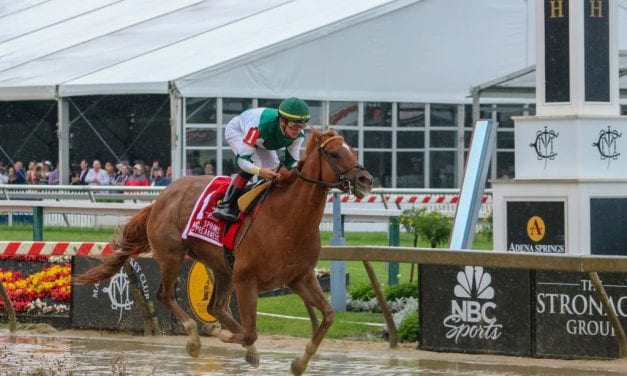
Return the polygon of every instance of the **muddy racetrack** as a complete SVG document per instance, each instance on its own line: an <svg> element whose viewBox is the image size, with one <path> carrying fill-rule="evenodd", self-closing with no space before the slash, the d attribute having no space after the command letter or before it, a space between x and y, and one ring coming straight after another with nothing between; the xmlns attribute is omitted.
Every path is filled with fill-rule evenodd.
<svg viewBox="0 0 627 376"><path fill-rule="evenodd" d="M143 337L139 335L96 331L72 330L58 331L50 327L39 325L21 326L15 335L10 335L7 329L0 329L0 374L5 375L289 375L289 363L304 350L307 340L298 338L275 336L261 336L256 344L261 356L261 365L256 369L244 362L244 351L240 346L223 344L215 338L201 337L203 346L200 357L196 359L189 357L185 351L186 336ZM428 352L416 350L416 346L405 344L390 350L387 343L337 340L324 340L317 356L312 359L306 374L313 375L466 375L548 376L627 375L627 360L571 360L539 359L503 356Z"/></svg>

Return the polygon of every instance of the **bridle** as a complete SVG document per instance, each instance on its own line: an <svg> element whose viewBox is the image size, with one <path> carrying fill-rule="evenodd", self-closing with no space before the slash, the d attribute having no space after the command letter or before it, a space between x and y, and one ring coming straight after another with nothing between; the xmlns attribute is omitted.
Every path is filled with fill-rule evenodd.
<svg viewBox="0 0 627 376"><path fill-rule="evenodd" d="M319 155L323 157L335 173L337 177L337 182L331 183L321 180L313 179L303 176L299 169L295 167L294 171L297 176L303 180L323 187L326 189L336 188L346 193L352 194L354 188L352 182L344 175L349 171L355 168L359 169L361 171L366 170L362 165L358 163L342 171L337 166L324 150L324 148L331 140L343 140L343 137L339 135L334 135L323 142L317 144L318 151ZM320 170L320 176L322 173L322 167Z"/></svg>

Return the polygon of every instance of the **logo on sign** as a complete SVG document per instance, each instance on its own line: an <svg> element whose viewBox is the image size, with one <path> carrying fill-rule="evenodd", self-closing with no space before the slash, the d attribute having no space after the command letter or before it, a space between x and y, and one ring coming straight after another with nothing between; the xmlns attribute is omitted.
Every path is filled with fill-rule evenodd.
<svg viewBox="0 0 627 376"><path fill-rule="evenodd" d="M547 232L547 228L543 219L540 216L534 215L529 218L526 227L526 233L528 237L534 244L522 244L510 243L507 251L518 252L528 252L551 253L565 253L565 248L563 244L535 244L536 243L544 239Z"/></svg>
<svg viewBox="0 0 627 376"><path fill-rule="evenodd" d="M560 135L553 130L548 130L545 125L544 131L537 131L535 141L528 146L532 147L535 150L538 160L545 160L545 169L549 159L553 161L558 154L554 150L554 143L555 139Z"/></svg>
<svg viewBox="0 0 627 376"><path fill-rule="evenodd" d="M190 269L187 286L187 293L190 305L193 311L198 318L205 322L212 322L217 321L215 317L208 313L207 308L210 304L214 287L213 279L213 275L210 270L205 267L202 263L195 261Z"/></svg>
<svg viewBox="0 0 627 376"><path fill-rule="evenodd" d="M527 224L527 235L532 241L537 242L543 239L545 234L546 227L544 222L541 217L537 216L532 216L529 220Z"/></svg>
<svg viewBox="0 0 627 376"><path fill-rule="evenodd" d="M124 272L122 267L119 272L112 276L107 286L102 288L102 290L108 297L110 301L112 310L118 310L119 314L118 325L122 319L124 311L129 311L132 309L134 302L131 296L130 285L130 281L128 275ZM138 262L132 259L128 259L130 264L137 277L137 282L142 291L142 292L146 299L149 299L149 289L147 279ZM92 296L94 298L98 298L99 293L98 289L101 284L95 284Z"/></svg>
<svg viewBox="0 0 627 376"><path fill-rule="evenodd" d="M454 288L455 299L451 301L451 314L444 319L443 324L447 329L446 338L451 339L458 343L461 338L475 338L491 340L497 340L502 335L502 325L497 323L496 312L496 305L492 300L495 294L494 288L490 286L492 279L491 275L484 271L483 267L475 266L466 266L463 271L457 273L457 284Z"/></svg>
<svg viewBox="0 0 627 376"><path fill-rule="evenodd" d="M608 126L607 130L600 131L599 137L598 141L592 144L593 147L596 147L600 155L601 160L608 159L608 168L611 160L617 160L621 153L617 151L618 138L621 138L622 134L615 130L611 130L611 126Z"/></svg>

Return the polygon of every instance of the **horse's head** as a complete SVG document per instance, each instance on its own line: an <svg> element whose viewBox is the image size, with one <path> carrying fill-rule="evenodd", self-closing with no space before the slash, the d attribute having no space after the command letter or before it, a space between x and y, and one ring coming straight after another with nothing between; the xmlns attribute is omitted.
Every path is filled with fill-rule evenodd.
<svg viewBox="0 0 627 376"><path fill-rule="evenodd" d="M353 193L357 198L362 198L372 190L373 178L358 161L357 154L354 149L345 142L343 137L337 134L336 130L331 130L321 133L312 128L313 133L307 148L307 157L311 158L317 154L319 158L313 158L318 160L318 177L308 176L297 172L298 176L307 181L321 185L330 188L337 188L346 193Z"/></svg>

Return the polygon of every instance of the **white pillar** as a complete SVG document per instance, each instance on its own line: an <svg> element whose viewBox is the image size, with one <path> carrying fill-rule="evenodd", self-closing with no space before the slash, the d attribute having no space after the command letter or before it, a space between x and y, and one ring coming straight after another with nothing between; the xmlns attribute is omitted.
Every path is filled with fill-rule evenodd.
<svg viewBox="0 0 627 376"><path fill-rule="evenodd" d="M183 98L173 82L170 82L170 116L171 138L171 162L173 173L172 179L176 179L185 175L184 166L182 165L183 155L183 145L182 141L183 133Z"/></svg>
<svg viewBox="0 0 627 376"><path fill-rule="evenodd" d="M70 171L69 148L70 121L69 116L69 103L61 97L57 97L58 111L58 122L57 126L58 146L58 158L57 167L59 170L59 184L64 185L69 184Z"/></svg>

